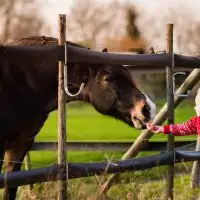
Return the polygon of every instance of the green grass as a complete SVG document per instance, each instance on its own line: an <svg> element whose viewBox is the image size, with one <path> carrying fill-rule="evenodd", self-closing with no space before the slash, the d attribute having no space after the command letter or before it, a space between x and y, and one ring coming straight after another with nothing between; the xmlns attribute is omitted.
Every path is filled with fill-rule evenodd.
<svg viewBox="0 0 200 200"><path fill-rule="evenodd" d="M67 111L67 136L68 140L105 140L132 141L136 139L141 132L141 130L132 129L121 121L102 115L98 113L89 105L85 105L80 108L76 108L68 106ZM44 126L36 138L37 141L57 141L57 111L51 113L49 117ZM175 122L180 123L188 119L195 114L193 109L193 105L190 101L180 105L180 107L176 109L175 114ZM166 140L166 136L162 134L157 134L151 139L155 141L158 140ZM182 140L194 138L194 136L186 136L182 137L176 137L176 139ZM158 104L158 111L162 104Z"/></svg>
<svg viewBox="0 0 200 200"><path fill-rule="evenodd" d="M71 162L91 162L91 161L95 162L102 161L114 160L119 160L123 154L123 152L97 152L99 151L91 152L86 152L88 151L82 152L78 151L74 152L70 151L67 155L67 159ZM34 168L38 168L43 166L47 166L57 162L57 152L55 151L46 151L44 152L32 151L30 152L32 167Z"/></svg>
<svg viewBox="0 0 200 200"><path fill-rule="evenodd" d="M89 106L85 106L80 109L68 109L67 114L67 134L68 140L124 140L136 138L140 131L136 131L131 128L127 126L123 123L115 119L109 118L111 117L104 116L98 113L93 109ZM47 141L57 140L57 112L53 112L45 124L40 133L35 140L43 140Z"/></svg>
<svg viewBox="0 0 200 200"><path fill-rule="evenodd" d="M166 177L167 167L158 167L151 169L137 172L133 173L125 173L120 176L113 185L107 193L107 198L103 198L102 200L154 200L159 200L163 199L165 186L166 186ZM69 200L94 200L96 195L99 190L99 183L103 183L107 176L95 176L97 177L81 178L79 179L69 180L68 190ZM18 196L21 196L21 199L26 199L39 200L46 199L50 200L56 199L58 189L58 185L54 182L38 184L34 184L34 189L30 192L27 187L28 186L21 187ZM174 200L186 200L190 199L196 195L200 193L200 189L191 189L189 186L190 178L188 174L182 172L175 175L174 181ZM182 164L176 165L176 172L180 170Z"/></svg>
<svg viewBox="0 0 200 200"><path fill-rule="evenodd" d="M138 136L141 132L141 130L136 130L117 120L100 114L95 111L91 106L87 105L83 105L76 107L72 105L67 106L67 139L73 141L71 140L81 141L85 140L106 141L134 141ZM72 162L85 162L105 160L111 157L118 159L122 156L123 152L83 152L77 151L75 152L68 152L68 160ZM57 141L57 111L51 113L49 117L44 126L36 137L36 141ZM31 152L31 162L37 163L33 165L34 167L39 166L43 164L46 165L57 161L57 152L44 151L42 152ZM193 102L184 102L176 109L175 114L175 123L180 123L188 119L195 114L193 107ZM167 137L162 134L157 134L152 137L150 141L166 141ZM183 137L176 137L176 140L195 140L196 136L185 136ZM158 110L159 110L163 104L163 102L157 102Z"/></svg>
<svg viewBox="0 0 200 200"><path fill-rule="evenodd" d="M68 140L75 140L81 141L85 140L122 141L134 141L142 131L133 129L119 121L102 115L96 112L94 109L87 105L76 108L72 105L67 107L67 136ZM130 173L124 173L118 181L118 183L111 188L108 193L109 199L121 200L128 199L128 195L130 195L130 199L160 199L160 197L164 187L167 169L166 167L157 167L152 169ZM86 178L71 180L69 184L70 193L73 200L84 199L93 199L93 198L98 188L97 178L101 183L106 177L92 177L90 178ZM112 160L116 160L120 159L124 152L92 152L71 151L67 153L69 162L88 162ZM182 175L175 178L175 189L176 199L183 200L189 199L195 190L189 190L189 176L188 174L191 170L191 163L186 165L180 164L176 165L176 172ZM55 110L49 117L44 126L36 138L36 141L57 141L57 113ZM32 167L35 168L50 165L57 162L57 151L45 151L41 152L31 151L31 159ZM57 187L54 183L47 183L43 184L36 184L34 187L33 195L35 195L35 199L55 199L55 190L51 195L51 189ZM195 115L193 107L193 102L184 102L176 109L175 116L175 123L180 123ZM162 134L158 134L152 137L151 141L166 141L167 137ZM176 140L194 140L197 136L186 136L184 137L176 137ZM145 156L157 153L159 152L140 152L138 156ZM24 190L28 186L20 188L26 196L21 199L28 199ZM158 102L157 104L159 108L163 105L163 102ZM23 196L21 192L19 194ZM31 199L34 199L32 195Z"/></svg>

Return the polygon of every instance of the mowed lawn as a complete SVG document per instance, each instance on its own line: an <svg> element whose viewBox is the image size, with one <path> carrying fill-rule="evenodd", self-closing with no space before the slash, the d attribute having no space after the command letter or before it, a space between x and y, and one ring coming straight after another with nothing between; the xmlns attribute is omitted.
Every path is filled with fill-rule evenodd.
<svg viewBox="0 0 200 200"><path fill-rule="evenodd" d="M70 104L67 108L67 139L71 141L73 140L77 140L81 141L85 140L106 141L134 141L141 132L140 130L136 130L115 119L108 117L102 115L96 112L91 106L87 105L75 107ZM123 152L85 152L76 151L72 152L68 152L68 160L71 161L76 162L85 161L83 162L104 160L112 158L112 159L116 159L120 158ZM41 131L36 137L36 141L57 141L57 111L52 112ZM31 161L34 167L38 167L50 164L57 161L57 151L49 151L35 152L31 151ZM194 105L193 101L183 102L176 110L175 113L175 119L176 123L182 122L188 119L195 114L194 109L193 110ZM151 140L154 141L162 141L168 138L162 134L158 134L153 136ZM187 136L183 137L176 137L176 140L193 140L197 137L193 136ZM164 102L157 103L158 111Z"/></svg>

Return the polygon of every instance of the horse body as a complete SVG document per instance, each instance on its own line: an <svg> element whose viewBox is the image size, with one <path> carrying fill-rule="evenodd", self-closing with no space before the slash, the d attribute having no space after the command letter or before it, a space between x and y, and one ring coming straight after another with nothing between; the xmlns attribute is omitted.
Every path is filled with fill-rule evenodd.
<svg viewBox="0 0 200 200"><path fill-rule="evenodd" d="M40 130L44 124L50 112L57 109L58 73L58 68L57 39L53 38L39 37L31 37L19 40L0 48L0 138L1 142L0 147L0 160L4 160L5 170L9 172L20 170L23 159L26 154L30 149L36 135ZM76 100L84 101L93 105L96 110L102 114L111 116L123 121L130 126L138 128L142 128L145 122L149 121L153 117L152 112L156 107L135 85L127 69L122 66L96 65L88 64L74 64L68 63L69 82L69 90L76 93L81 83L85 81L85 87L81 94L74 98L67 96L66 103ZM12 45L17 45L22 46L27 45L32 46L39 45L48 45L47 51L37 51L33 54L23 49L15 49ZM17 188L5 188L4 195L4 199L15 199Z"/></svg>

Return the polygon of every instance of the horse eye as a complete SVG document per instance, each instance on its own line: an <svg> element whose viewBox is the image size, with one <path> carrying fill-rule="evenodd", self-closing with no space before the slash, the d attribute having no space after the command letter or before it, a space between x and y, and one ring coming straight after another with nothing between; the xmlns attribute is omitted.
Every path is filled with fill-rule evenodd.
<svg viewBox="0 0 200 200"><path fill-rule="evenodd" d="M105 76L104 79L104 81L111 82L115 79L114 78L113 76Z"/></svg>

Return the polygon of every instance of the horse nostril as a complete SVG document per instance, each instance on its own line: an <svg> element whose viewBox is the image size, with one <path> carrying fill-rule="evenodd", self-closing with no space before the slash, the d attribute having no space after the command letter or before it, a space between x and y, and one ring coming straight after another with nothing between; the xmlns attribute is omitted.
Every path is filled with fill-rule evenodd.
<svg viewBox="0 0 200 200"><path fill-rule="evenodd" d="M152 108L148 105L145 105L146 109L150 111L151 109Z"/></svg>
<svg viewBox="0 0 200 200"><path fill-rule="evenodd" d="M144 105L142 109L142 113L149 112L151 110L150 106L146 104L147 105Z"/></svg>
<svg viewBox="0 0 200 200"><path fill-rule="evenodd" d="M150 106L146 104L147 105L144 105L141 112L142 112L142 113L145 117L147 121L150 119L150 113L151 107Z"/></svg>

